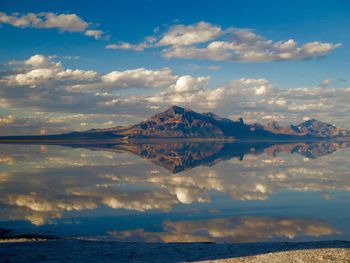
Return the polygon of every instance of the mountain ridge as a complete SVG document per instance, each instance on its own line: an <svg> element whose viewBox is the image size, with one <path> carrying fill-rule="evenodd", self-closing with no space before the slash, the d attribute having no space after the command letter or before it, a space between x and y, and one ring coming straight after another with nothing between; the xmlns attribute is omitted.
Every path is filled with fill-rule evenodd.
<svg viewBox="0 0 350 263"><path fill-rule="evenodd" d="M274 139L293 139L302 138L306 139L319 138L317 139L327 138L350 137L350 131L345 129L341 129L327 123L313 119L311 119L296 125L282 126L276 122L272 122L264 125L258 123L254 124L246 124L242 118L236 121L227 118L223 118L211 112L201 113L196 112L189 109L174 105L162 112L156 114L137 124L125 127L118 127L106 129L122 136L126 136L128 139L135 138L210 138L224 139L226 138L247 139L255 138Z"/></svg>
<svg viewBox="0 0 350 263"><path fill-rule="evenodd" d="M142 139L222 139L249 140L308 140L339 139L350 138L350 131L346 129L341 129L327 123L313 119L308 120L297 125L291 125L283 127L276 122L270 122L266 126L258 123L252 124L246 124L242 118L236 121L227 118L223 118L211 112L199 113L190 109L173 105L164 111L156 114L139 123L127 126L119 126L103 129L96 129L80 132L74 132L54 135L10 136L0 137L0 140L104 140L125 140L123 141Z"/></svg>

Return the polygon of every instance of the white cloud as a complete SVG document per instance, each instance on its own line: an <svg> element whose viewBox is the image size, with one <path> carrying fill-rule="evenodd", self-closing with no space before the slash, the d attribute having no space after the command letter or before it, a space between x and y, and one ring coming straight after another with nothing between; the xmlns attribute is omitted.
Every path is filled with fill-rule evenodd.
<svg viewBox="0 0 350 263"><path fill-rule="evenodd" d="M86 36L94 37L96 39L100 39L102 37L103 33L103 31L99 30L86 30L85 33Z"/></svg>
<svg viewBox="0 0 350 263"><path fill-rule="evenodd" d="M178 78L175 84L171 89L175 92L181 93L186 92L196 92L203 89L205 87L206 87L210 79L209 77L201 77L195 78L189 75L185 75Z"/></svg>
<svg viewBox="0 0 350 263"><path fill-rule="evenodd" d="M191 108L200 111L213 111L219 114L233 118L243 117L248 122L260 122L265 123L267 118L271 120L281 121L285 124L298 123L302 121L304 116L308 116L335 124L339 127L347 127L350 120L347 113L350 109L347 101L350 99L350 88L328 88L316 87L294 88L286 90L277 87L272 84L266 79L256 79L242 78L220 87L210 88L205 84L199 88L189 89L187 93L185 89L170 87L165 91L149 96L147 99L152 105L165 108L168 104L177 104L182 106L186 106L190 105ZM196 85L192 84L188 86L196 87Z"/></svg>
<svg viewBox="0 0 350 263"><path fill-rule="evenodd" d="M107 49L120 49L129 50L138 51L142 51L148 46L146 46L142 44L138 44L136 45L125 42L120 42L117 44L111 44L106 46Z"/></svg>
<svg viewBox="0 0 350 263"><path fill-rule="evenodd" d="M152 69L140 68L121 71L114 71L104 74L92 70L70 69L65 68L61 62L57 62L57 56L46 56L38 54L31 57L23 61L14 61L9 64L13 68L5 74L0 81L1 85L0 90L0 96L1 106L8 108L16 108L16 112L22 110L26 113L36 111L67 113L102 114L129 114L137 117L135 122L141 120L146 116L154 112L144 93L140 89L134 96L129 93L123 94L125 89L134 88L151 89L145 93L151 94L157 90L166 90L175 87L178 79L182 77L173 73L170 68ZM206 80L206 77L198 77L198 81L203 86ZM186 76L187 80L190 81L192 77ZM34 125L32 130L37 131ZM95 120L95 124L100 122ZM64 127L68 127L65 122ZM192 81L191 85L196 83Z"/></svg>
<svg viewBox="0 0 350 263"><path fill-rule="evenodd" d="M325 88L329 86L331 84L332 80L328 78L323 80L322 80L320 84L319 83L319 87L321 87Z"/></svg>
<svg viewBox="0 0 350 263"><path fill-rule="evenodd" d="M170 68L165 68L154 70L143 68L139 68L122 71L113 71L106 74L102 74L92 70L68 69L64 68L61 62L54 61L55 57L37 54L22 62L15 62L16 65L23 65L24 67L19 73L15 73L4 77L2 82L9 86L23 86L27 85L34 87L41 85L51 86L58 83L65 84L68 89L83 90L97 90L103 88L114 88L118 89L133 88L166 88L176 83L179 76L175 75Z"/></svg>
<svg viewBox="0 0 350 263"><path fill-rule="evenodd" d="M50 57L47 57L43 55L37 54L32 56L29 59L24 61L23 64L25 65L30 66L35 69L48 67L53 68L57 68L61 67L61 64L59 63L53 62Z"/></svg>
<svg viewBox="0 0 350 263"><path fill-rule="evenodd" d="M224 29L206 22L201 22L191 25L174 25L160 37L153 37L151 42L145 41L139 44L133 44L125 42L121 42L117 44L108 45L107 48L120 49L127 49L141 51L146 48L159 47L165 47L162 51L164 58L179 58L202 59L216 61L255 62L259 62L289 60L302 60L315 58L324 56L341 46L341 44L325 43L317 41L309 42L299 46L296 41L292 39L285 41L273 41L257 34L251 29L232 28Z"/></svg>
<svg viewBox="0 0 350 263"><path fill-rule="evenodd" d="M163 56L167 58L182 58L203 59L217 61L253 62L281 61L282 60L301 60L314 58L324 56L342 45L337 44L314 42L305 44L299 47L295 46L292 48L286 48L286 46L290 46L289 43L295 41L291 40L284 42L279 42L275 43L266 39L262 40L254 39L257 41L251 42L241 42L241 40L232 42L220 41L213 41L203 48L199 48L194 46L183 46L173 47L163 50Z"/></svg>
<svg viewBox="0 0 350 263"><path fill-rule="evenodd" d="M97 79L98 73L94 71L88 70L89 71L74 69L76 70L68 69L64 69L60 62L54 62L52 58L37 54L22 62L23 65L27 66L26 71L8 76L3 79L7 85L12 86L20 85L18 86L28 85L32 87L35 87L39 85L50 85L59 82L72 82L76 81L83 82L87 82Z"/></svg>
<svg viewBox="0 0 350 263"><path fill-rule="evenodd" d="M221 36L223 32L220 27L218 27L206 22L200 22L193 25L176 25L170 28L170 30L164 34L164 36L159 40L158 45L161 46L166 46L170 45L175 46L185 46L200 43L206 42Z"/></svg>
<svg viewBox="0 0 350 263"><path fill-rule="evenodd" d="M212 24L204 22L200 22L193 25L176 25L172 27L159 39L153 36L149 36L144 39L144 41L138 44L134 44L126 42L119 42L115 44L111 44L106 46L107 49L118 49L138 51L142 51L147 48L157 47L162 46L178 46L189 45L208 41L216 38L223 34L223 32L220 27L214 26Z"/></svg>
<svg viewBox="0 0 350 263"><path fill-rule="evenodd" d="M84 32L85 35L93 37L98 40L102 36L103 32L99 30L93 30L89 29L91 23L87 22L77 15L73 13L71 14L57 14L49 12L35 13L30 13L24 14L14 13L9 15L3 12L0 12L0 24L7 24L11 25L15 27L26 28L53 29L57 29L63 32L65 31L70 32Z"/></svg>
<svg viewBox="0 0 350 263"><path fill-rule="evenodd" d="M305 116L318 119L334 124L339 127L347 127L350 122L349 111L350 87L333 88L329 79L322 82L327 86L301 87L285 89L272 84L268 79L243 78L231 81L226 85L211 87L209 83L211 77L205 76L177 75L170 68L152 69L140 68L108 72L104 74L92 70L68 69L54 56L35 55L24 61L12 63L13 69L4 74L1 80L0 97L1 105L9 109L13 108L38 111L94 114L129 114L134 116L133 123L141 120L153 113L158 112L172 104L189 107L194 110L207 112L212 111L223 116L233 118L243 117L246 122L260 122L264 123L268 120L282 121L282 124L302 122ZM131 88L139 88L137 92L125 91Z"/></svg>
<svg viewBox="0 0 350 263"><path fill-rule="evenodd" d="M142 51L147 48L153 47L156 44L154 43L158 40L154 37L150 36L148 37L146 37L144 41L141 43L137 44L133 44L125 42L119 42L115 44L110 44L105 47L108 49L121 49L125 50Z"/></svg>
<svg viewBox="0 0 350 263"><path fill-rule="evenodd" d="M185 104L190 103L196 101L196 95L198 100L197 102L201 101L202 97L201 95L207 88L208 83L210 79L209 77L197 77L197 78L187 75L178 78L176 82L172 85L165 91L152 95L145 99L151 103L162 104Z"/></svg>
<svg viewBox="0 0 350 263"><path fill-rule="evenodd" d="M150 70L143 68L137 68L137 69L122 71L113 71L107 74L106 74L101 77L103 84L120 88L136 87L137 88L143 87L146 88L162 88L167 87L176 81L177 76L173 75L172 71L168 68L164 68L159 70Z"/></svg>

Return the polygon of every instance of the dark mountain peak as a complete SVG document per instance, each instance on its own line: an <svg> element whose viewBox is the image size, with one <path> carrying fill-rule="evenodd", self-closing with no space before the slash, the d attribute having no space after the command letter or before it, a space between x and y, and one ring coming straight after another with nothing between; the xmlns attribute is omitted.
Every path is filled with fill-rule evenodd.
<svg viewBox="0 0 350 263"><path fill-rule="evenodd" d="M175 105L173 105L169 107L164 113L166 112L167 113L177 114L181 114L185 112L186 110L185 108ZM188 109L187 110L188 112Z"/></svg>
<svg viewBox="0 0 350 263"><path fill-rule="evenodd" d="M350 131L345 129L340 129L331 124L327 123L315 119L311 119L304 122L303 122L296 126L300 133L302 133L318 137L328 137L326 138L335 137L348 136L350 135Z"/></svg>
<svg viewBox="0 0 350 263"><path fill-rule="evenodd" d="M160 113L154 115L148 119L140 123L133 126L128 131L128 136L137 137L145 137L190 138L221 138L225 137L223 132L217 124L221 122L212 117L204 115L188 109L173 105L166 110Z"/></svg>
<svg viewBox="0 0 350 263"><path fill-rule="evenodd" d="M144 121L132 126L122 128L106 129L104 130L120 136L123 136L129 139L134 138L225 138L248 139L268 139L283 140L315 137L320 138L326 138L340 136L350 136L350 131L338 129L331 125L312 119L295 126L291 125L286 126L282 126L275 121L269 123L265 126L258 124L253 125L245 124L242 118L236 121L221 117L211 112L203 113L196 112L176 105L173 105L164 111L154 115Z"/></svg>
<svg viewBox="0 0 350 263"><path fill-rule="evenodd" d="M292 125L286 126L285 127L280 125L277 121L271 121L273 122L269 122L264 128L266 130L271 132L275 134L280 134L297 135L302 135L304 134L300 134L299 130L294 128L296 127Z"/></svg>
<svg viewBox="0 0 350 263"><path fill-rule="evenodd" d="M173 105L163 112L157 114L151 117L150 120L156 120L160 123L158 124L170 122L176 121L174 122L181 122L186 123L184 122L190 123L195 119L201 119L202 115L201 114L191 110L187 108L180 107L175 105Z"/></svg>
<svg viewBox="0 0 350 263"><path fill-rule="evenodd" d="M305 127L316 126L314 127L319 126L332 127L336 128L335 127L334 125L323 122L316 119L310 119L308 120L303 122L296 126L301 127Z"/></svg>
<svg viewBox="0 0 350 263"><path fill-rule="evenodd" d="M267 128L270 129L279 129L283 127L276 121L272 121L267 123Z"/></svg>
<svg viewBox="0 0 350 263"><path fill-rule="evenodd" d="M228 123L233 122L233 120L227 118L223 118L211 112L205 112L207 113L202 113L202 115L213 119L217 121Z"/></svg>
<svg viewBox="0 0 350 263"><path fill-rule="evenodd" d="M201 114L203 115L214 118L219 120L222 119L222 118L215 114L211 112L206 112Z"/></svg>
<svg viewBox="0 0 350 263"><path fill-rule="evenodd" d="M227 139L258 140L292 140L332 138L350 137L350 130L337 128L330 124L313 119L304 122L297 125L282 126L275 121L269 123L265 126L258 124L245 124L242 118L236 121L221 117L211 112L203 113L199 113L183 107L172 105L163 112L156 114L145 120L137 124L128 126L119 126L103 129L96 129L83 132L76 132L64 134L41 136L22 136L22 139L34 140L35 139L58 139L56 138L75 140L108 140L112 139L123 140L136 139L175 138L179 139L186 138L188 139L193 138ZM17 138L3 137L2 140L16 139Z"/></svg>

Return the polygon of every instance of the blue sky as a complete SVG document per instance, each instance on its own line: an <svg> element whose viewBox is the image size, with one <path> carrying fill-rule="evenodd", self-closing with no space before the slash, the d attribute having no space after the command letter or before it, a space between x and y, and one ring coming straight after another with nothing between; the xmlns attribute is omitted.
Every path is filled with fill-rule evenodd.
<svg viewBox="0 0 350 263"><path fill-rule="evenodd" d="M30 117L35 112L46 112L46 117L41 116L35 126L32 117L25 131L37 132L40 125L56 132L57 128L48 124L48 116L70 116L84 113L89 120L82 126L66 126L66 129L94 127L113 119L113 123L130 123L174 103L186 105L198 110L208 109L230 117L241 115L250 120L260 121L273 119L297 121L314 116L343 125L344 110L335 112L335 106L342 102L349 86L350 50L350 38L348 32L350 25L350 1L344 1L85 1L80 0L70 1L61 0L41 1L0 1L0 11L6 19L19 19L31 12L36 15L51 13L55 16L73 14L87 24L79 28L60 19L59 25L46 24L18 26L13 22L1 21L0 63L3 81L0 88L0 97L4 102L0 111L2 118ZM35 68L23 68L24 62L37 53L49 60L62 63L62 69L93 71L102 76L115 71L122 72L139 68L156 71L167 67L173 72L166 86L155 84L145 87L143 82L123 78L128 84L117 82L106 87L89 79L89 88L72 92L72 83L66 79L49 85L32 83L30 89L24 89L25 84L8 80L16 77L12 71L30 71ZM71 96L75 98L88 93L91 104L101 105L103 98L93 98L91 85L95 85L94 94L106 92L122 101L110 111L94 107L81 111L64 103L50 108L49 94L46 102L37 100L26 102L18 93L26 93L30 98L53 92L53 85L63 97ZM247 29L265 42L261 45L259 41L246 43L244 39L238 44L249 45L237 59L236 55L222 60L222 50L216 50L211 59L198 53L198 49L202 49L211 43L236 44L237 31ZM183 26L184 30L197 29L201 21L207 31L220 29L218 36L195 42L188 45L161 45L162 38L173 31L176 26ZM190 75L196 82L191 82L199 96L201 103L192 99L174 86L178 77ZM245 105L239 105L233 109L229 102L220 100L213 102L221 86L230 89L230 94L250 102ZM142 44L147 36L155 37L154 42L141 51L125 48L107 49L108 45L124 43L135 45ZM291 39L296 46L285 59L276 58L274 54L282 51L274 46ZM269 95L267 92L263 103L260 97L250 98L249 88L260 89L258 85L268 85ZM308 88L306 96L314 95L307 103L298 101L297 88ZM268 57L261 59L251 58L254 47ZM88 30L101 31L99 39L84 35ZM305 44L318 42L306 52L296 50ZM328 109L324 114L311 114L317 110L317 101L322 101L319 107ZM269 83L247 81L237 81L243 79L265 79ZM272 104L281 99L273 108L262 108L263 104ZM319 85L326 89L318 92L319 98L315 97L316 89ZM133 105L126 106L129 97L133 97ZM74 78L74 85L85 85L87 80L80 84ZM244 91L232 91L232 85ZM165 56L167 50L172 50L171 56ZM335 103L333 108L327 108L328 103ZM200 77L209 77L205 84ZM262 112L266 115L257 116L254 112ZM202 37L206 32L202 31L196 33ZM164 98L156 100L145 96ZM186 88L183 92L195 92ZM216 90L216 94L208 94L212 90ZM282 93L289 90L293 95ZM8 124L9 129L18 129ZM19 86L16 92L12 86ZM325 47L326 51L316 51ZM177 55L183 51L187 55ZM62 74L56 69L54 74ZM128 114L128 119L120 117ZM181 101L178 97L187 98ZM340 97L333 101L332 97ZM82 102L78 99L73 103ZM197 49L194 55L192 49ZM326 47L323 43L331 45ZM247 60L241 58L248 56Z"/></svg>

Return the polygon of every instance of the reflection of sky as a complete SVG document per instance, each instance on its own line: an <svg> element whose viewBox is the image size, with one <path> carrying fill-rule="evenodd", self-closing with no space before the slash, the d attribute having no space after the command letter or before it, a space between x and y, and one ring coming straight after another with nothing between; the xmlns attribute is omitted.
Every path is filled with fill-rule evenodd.
<svg viewBox="0 0 350 263"><path fill-rule="evenodd" d="M165 221L163 225L163 231L157 232L146 231L142 229L118 231L112 231L108 233L119 240L155 242L247 242L265 241L277 238L294 239L301 235L316 237L340 234L337 230L326 224L315 220L303 219L292 219L264 217L243 217L241 218L227 217L225 218L216 218L203 220L181 221L174 222L170 221Z"/></svg>
<svg viewBox="0 0 350 263"><path fill-rule="evenodd" d="M327 235L343 234L344 238L349 238L347 223L350 219L348 202L350 185L349 163L350 151L344 149L317 159L311 160L300 155L283 153L274 157L268 154L254 155L246 155L243 161L236 159L220 162L211 167L199 166L193 169L174 174L152 163L130 154L67 148L54 146L27 146L1 145L0 164L0 216L11 228L21 225L18 220L28 220L40 229L52 228L53 224L62 233L70 229L66 223L69 218L79 218L76 235L117 233L119 238L124 236L136 239L167 241L193 241L197 239L223 242L230 241L254 241L269 239L290 239L306 237L324 239ZM89 230L88 218L100 218L102 223L104 216L111 216L114 220L130 216L135 223L122 222L123 228L116 224L110 223L107 228L95 222L93 228ZM155 225L163 227L156 231L145 223L145 219L153 214ZM227 236L218 238L210 232L210 226L217 226L216 232L231 233ZM244 232L257 232L262 231L262 236L244 236ZM177 228L184 224L190 224L191 233ZM285 222L290 222L293 226L278 230ZM246 228L244 220L248 220L254 228ZM204 235L199 229L200 226L207 231ZM236 229L243 229L239 236ZM267 226L263 223L271 222L272 226ZM341 216L338 211L344 211Z"/></svg>

